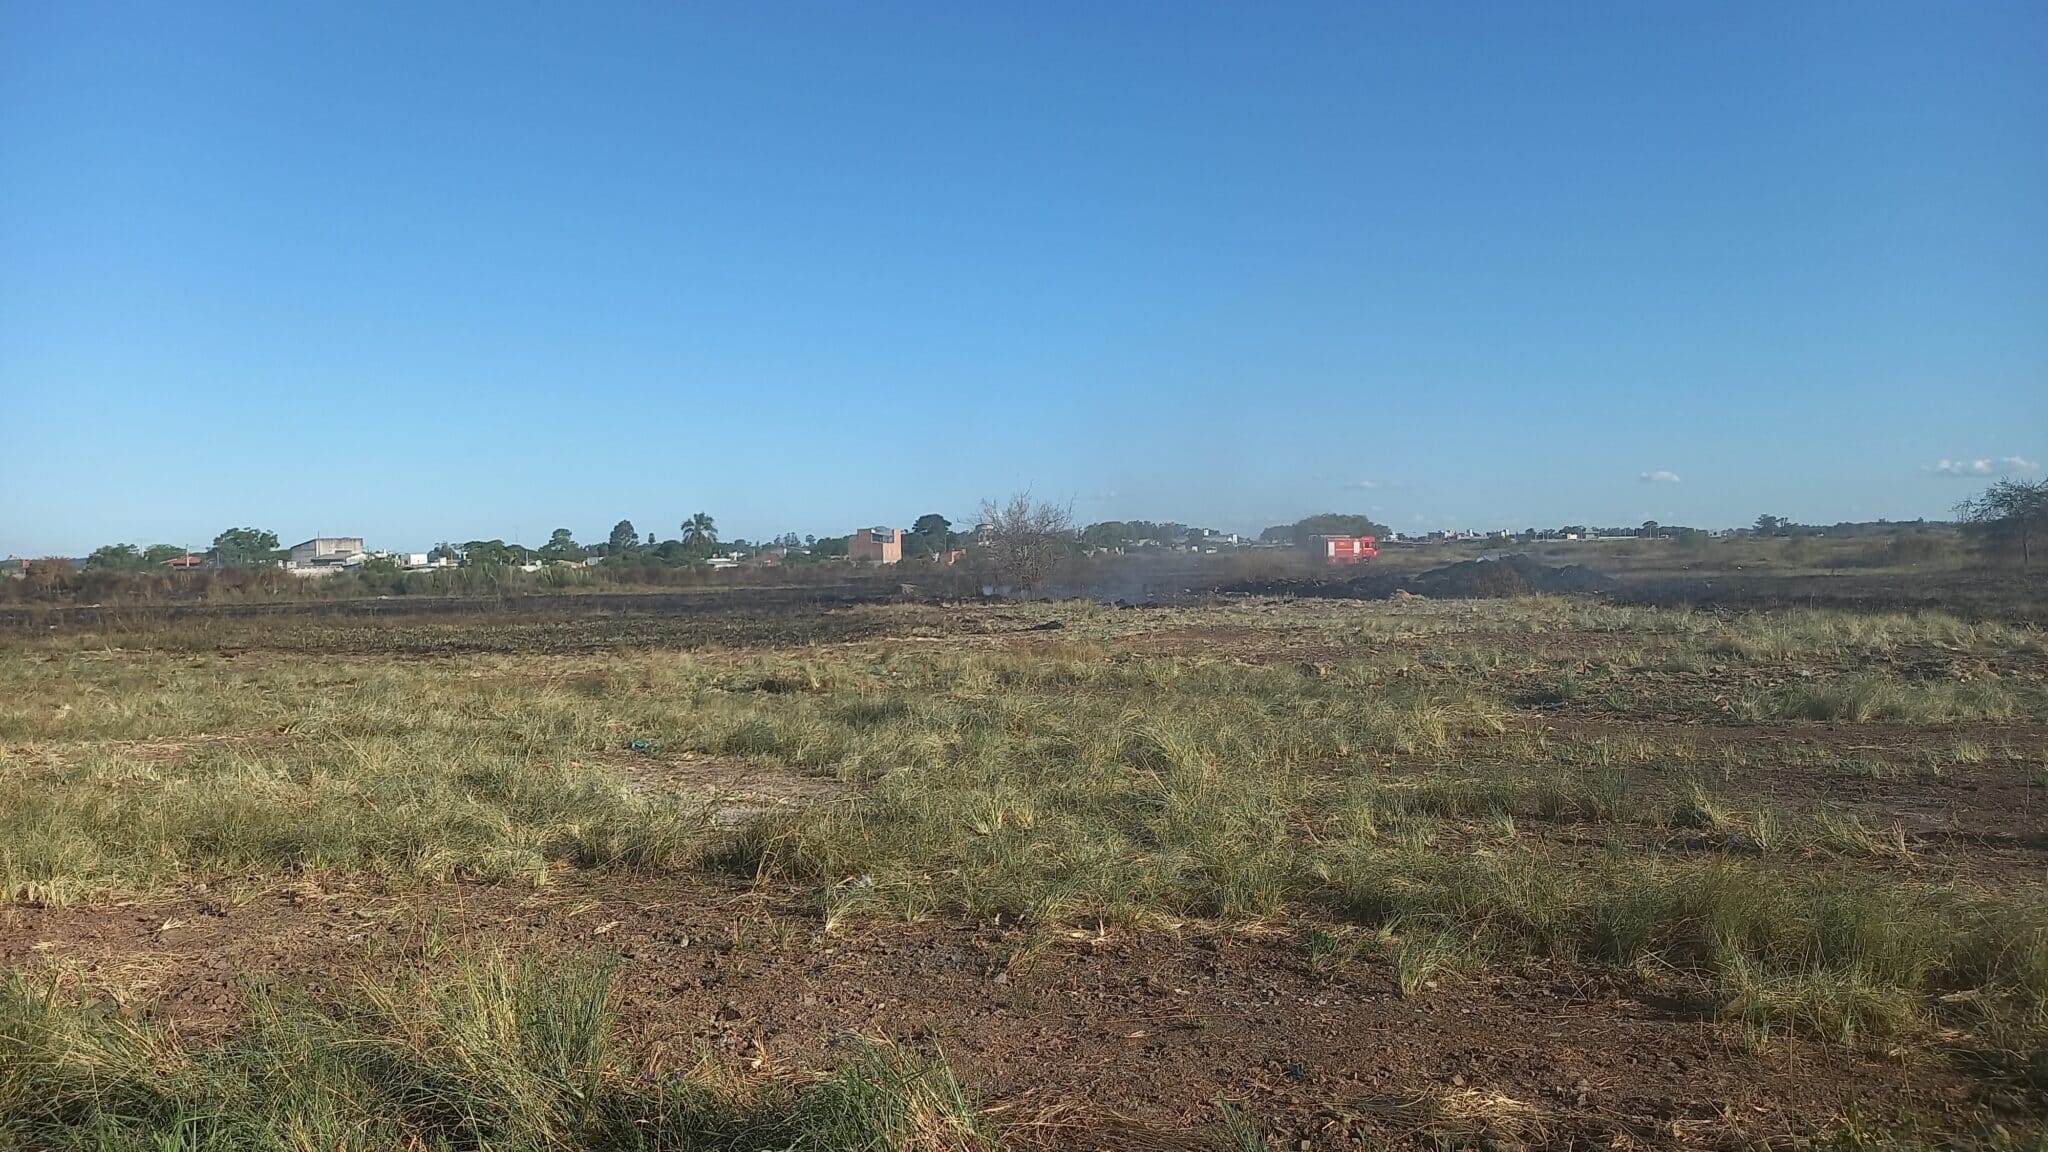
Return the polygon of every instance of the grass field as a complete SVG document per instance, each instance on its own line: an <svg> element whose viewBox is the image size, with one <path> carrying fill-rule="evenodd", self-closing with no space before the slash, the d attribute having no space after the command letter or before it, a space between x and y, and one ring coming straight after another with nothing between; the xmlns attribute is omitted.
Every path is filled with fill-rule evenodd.
<svg viewBox="0 0 2048 1152"><path fill-rule="evenodd" d="M716 622L685 637L628 617L121 622L8 640L0 655L0 1148L874 1148L1458 1145L2031 1142L2048 1088L2048 641L2039 628L1925 612L1697 611L1535 598L1499 601L1302 602L1257 600L1135 611L1082 604L841 607L795 631Z"/></svg>

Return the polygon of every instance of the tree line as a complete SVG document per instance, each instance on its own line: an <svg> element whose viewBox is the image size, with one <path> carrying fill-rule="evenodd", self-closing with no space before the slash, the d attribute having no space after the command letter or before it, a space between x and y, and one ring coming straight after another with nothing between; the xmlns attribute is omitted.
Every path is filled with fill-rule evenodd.
<svg viewBox="0 0 2048 1152"><path fill-rule="evenodd" d="M977 531L962 533L941 513L921 514L901 537L905 558L925 558L970 550L1006 583L1029 588L1045 580L1061 560L1075 552L1182 546L1206 539L1209 531L1173 521L1103 521L1076 528L1069 508L1036 500L1026 491L1003 501L984 501ZM629 519L617 522L602 543L580 544L569 528L556 528L537 549L496 539L438 543L429 555L458 567L494 569L599 558L619 566L693 565L722 554L750 556L772 551L786 564L828 563L848 556L848 538L786 533L763 541L723 540L714 517L701 510L680 523L676 537L643 536ZM2025 568L2048 533L2048 481L2005 479L1955 507L1957 521L1986 557L2015 559ZM275 531L244 526L223 529L202 552L171 544L108 543L84 559L87 572L135 574L163 571L169 561L195 555L217 570L274 568L285 555ZM1302 545L1318 535L1388 535L1388 527L1362 514L1322 513L1261 531L1261 543ZM1883 522L1815 526L1764 513L1746 531L1763 538L1894 531L1900 526ZM1518 535L1527 540L1555 539L1567 535L1638 535L1650 538L1705 538L1705 530L1645 522L1638 528L1589 529L1577 524L1553 530L1528 529ZM397 568L395 560L367 561L372 571ZM68 562L32 561L47 575Z"/></svg>
<svg viewBox="0 0 2048 1152"><path fill-rule="evenodd" d="M84 567L89 570L117 572L139 572L159 570L173 560L191 555L222 567L253 567L274 563L282 557L277 535L273 532L244 527L227 529L216 536L211 547L197 552L185 546L168 544L137 545L130 543L109 544L97 548L85 558Z"/></svg>

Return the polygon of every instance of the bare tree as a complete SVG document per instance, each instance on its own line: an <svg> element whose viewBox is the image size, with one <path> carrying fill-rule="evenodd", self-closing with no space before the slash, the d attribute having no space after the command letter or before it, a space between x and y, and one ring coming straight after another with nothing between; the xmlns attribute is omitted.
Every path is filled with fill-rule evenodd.
<svg viewBox="0 0 2048 1152"><path fill-rule="evenodd" d="M1991 549L2008 552L2018 551L2023 569L2030 566L2033 544L2048 534L2048 481L2028 481L2005 479L1994 484L1977 498L1961 501L1956 508L1958 519L1976 533Z"/></svg>
<svg viewBox="0 0 2048 1152"><path fill-rule="evenodd" d="M1071 551L1075 536L1071 507L1035 501L1028 490L1014 494L1004 503L984 499L981 509L984 528L981 538L984 555L1000 581L1026 591L1036 589L1048 580Z"/></svg>

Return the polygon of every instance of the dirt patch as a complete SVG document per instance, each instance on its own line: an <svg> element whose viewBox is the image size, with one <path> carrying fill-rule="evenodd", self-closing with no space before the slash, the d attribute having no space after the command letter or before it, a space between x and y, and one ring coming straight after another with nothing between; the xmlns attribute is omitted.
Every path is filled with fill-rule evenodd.
<svg viewBox="0 0 2048 1152"><path fill-rule="evenodd" d="M731 828L771 813L789 811L812 804L849 799L856 791L837 779L798 773L784 766L685 753L668 755L652 748L642 753L629 751L606 757L603 763L624 773L636 788L645 793L664 793L682 797L687 803L701 803L710 811L714 825Z"/></svg>
<svg viewBox="0 0 2048 1152"><path fill-rule="evenodd" d="M1847 1114L1892 1115L1904 1106L1939 1115L1966 1101L1970 1087L1934 1055L1886 1056L1804 1045L1795 1060L1751 1053L1695 1006L1623 974L1547 962L1501 967L1403 998L1386 963L1368 960L1325 975L1309 968L1300 932L1288 925L1240 931L1031 930L959 919L856 925L828 934L804 897L675 877L639 879L563 871L543 890L454 884L411 895L297 884L230 901L198 895L146 904L0 911L0 967L53 963L101 980L147 973L129 1009L211 1035L231 1028L248 987L276 980L332 990L361 968L402 961L435 939L546 955L601 948L619 956L624 1028L641 1047L687 1062L706 1051L754 1076L800 1076L831 1063L835 1039L858 1033L944 1053L996 1114L1017 1126L1021 1147L1213 1147L1219 1097L1239 1102L1288 1147L1335 1149L1411 1134L1426 1123L1479 1140L1611 1146L1754 1140L1796 1132Z"/></svg>

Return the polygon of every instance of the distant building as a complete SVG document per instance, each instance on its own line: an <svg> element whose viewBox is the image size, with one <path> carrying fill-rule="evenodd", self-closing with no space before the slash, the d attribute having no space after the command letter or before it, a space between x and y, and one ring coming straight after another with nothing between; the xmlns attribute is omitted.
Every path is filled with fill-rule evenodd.
<svg viewBox="0 0 2048 1152"><path fill-rule="evenodd" d="M205 567L207 562L200 556L187 554L181 556L173 557L163 561L163 567L173 571L188 571L195 570Z"/></svg>
<svg viewBox="0 0 2048 1152"><path fill-rule="evenodd" d="M346 569L361 564L365 556L364 542L362 538L314 538L291 547L284 563L285 568L305 574Z"/></svg>
<svg viewBox="0 0 2048 1152"><path fill-rule="evenodd" d="M867 561L879 564L894 564L902 560L902 534L898 529L884 527L861 528L848 537L848 557L855 561Z"/></svg>

